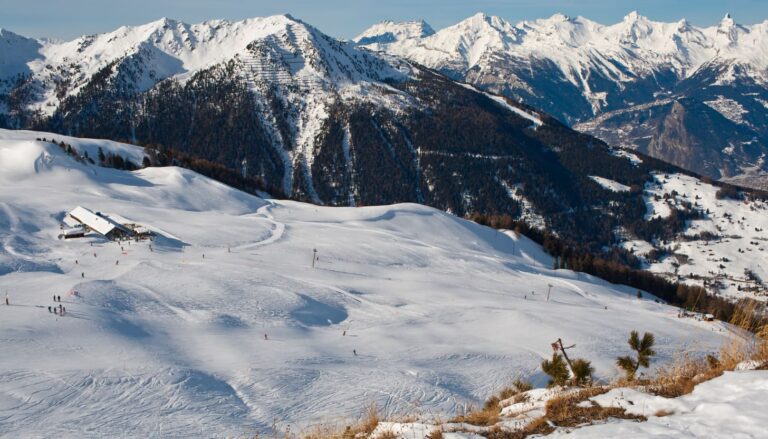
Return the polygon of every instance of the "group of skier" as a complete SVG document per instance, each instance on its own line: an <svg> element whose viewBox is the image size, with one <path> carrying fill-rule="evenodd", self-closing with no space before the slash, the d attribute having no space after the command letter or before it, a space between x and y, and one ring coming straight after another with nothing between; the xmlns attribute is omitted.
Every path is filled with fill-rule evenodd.
<svg viewBox="0 0 768 439"><path fill-rule="evenodd" d="M53 296L53 300L54 302L58 302L58 308L56 305L52 306L48 306L48 309L49 313L52 313L63 316L66 312L66 308L61 304L61 296L59 295L54 294Z"/></svg>
<svg viewBox="0 0 768 439"><path fill-rule="evenodd" d="M58 307L54 305L55 306L48 306L48 309L49 313L53 313L57 315L63 316L66 312L66 308L60 303L59 303Z"/></svg>

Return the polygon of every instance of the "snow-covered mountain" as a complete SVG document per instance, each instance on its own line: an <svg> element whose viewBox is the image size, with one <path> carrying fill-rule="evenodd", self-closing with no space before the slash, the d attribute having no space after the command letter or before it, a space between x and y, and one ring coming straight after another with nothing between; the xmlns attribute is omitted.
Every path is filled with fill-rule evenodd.
<svg viewBox="0 0 768 439"><path fill-rule="evenodd" d="M113 142L53 136L71 146L71 153L50 142L51 133L4 131L0 144L0 289L11 305L0 305L0 377L0 435L17 437L168 436L176 437L245 436L269 432L276 418L280 429L295 432L308 422L353 417L373 402L385 413L454 413L466 404L480 401L515 378L526 378L541 386L547 381L537 366L551 354L550 343L559 337L576 344L578 355L591 359L599 377L616 376L615 357L624 354L628 330L651 330L657 335L658 366L670 360L687 344L693 355L714 350L732 335L726 324L677 318L677 309L655 301L650 294L638 299L636 290L563 269L552 270L553 260L527 238L486 228L432 208L414 204L356 208L327 207L255 197L178 167L152 167L130 172L100 167L76 159L99 146L107 153L137 157L142 148ZM157 233L153 242L107 242L94 235L68 240L57 239L64 214L79 205L147 227ZM53 295L62 295L63 316L48 311Z"/></svg>
<svg viewBox="0 0 768 439"><path fill-rule="evenodd" d="M400 38L376 40L377 25L356 39L361 45L407 58L484 89L508 96L551 114L614 145L636 148L649 154L716 178L735 176L750 166L766 167L764 155L768 149L768 90L768 21L749 26L738 25L729 14L717 25L704 28L695 26L685 20L674 23L654 22L634 12L617 24L605 25L583 18L557 14L549 18L512 24L501 18L478 14L428 36L419 36L390 24L384 28L388 34ZM690 118L675 125L682 107ZM695 120L705 116L707 123L698 125Z"/></svg>
<svg viewBox="0 0 768 439"><path fill-rule="evenodd" d="M85 36L69 42L40 41L32 60L29 50L11 50L16 46L29 47L29 40L12 37L7 39L7 63L26 66L26 71L8 73L4 78L6 87L7 126L23 126L31 117L40 120L53 116L53 126L72 132L91 130L90 134L99 134L99 124L118 123L141 112L150 112L145 108L131 108L113 100L118 97L126 99L151 90L166 78L180 84L220 80L241 85L260 98L249 104L262 126L260 143L270 142L283 178L281 186L289 194L292 189L292 169L303 166L303 172L311 173L312 147L336 100L375 103L395 109L415 104L409 97L387 86L383 81L408 79L417 72L408 63L389 57L375 56L333 39L289 15L234 21L216 20L194 25L163 19L141 26L120 28L110 33ZM85 109L93 107L109 114L110 121L83 121ZM124 137L136 139L135 126L130 126ZM98 125L78 130L77 125ZM104 108L111 100L115 108ZM32 115L13 117L26 112ZM316 200L310 185L307 189Z"/></svg>
<svg viewBox="0 0 768 439"><path fill-rule="evenodd" d="M407 39L428 37L435 33L431 26L422 20L420 21L413 21L396 23L392 21L383 21L373 26L355 38L356 43L367 46L377 44L385 45L391 43Z"/></svg>

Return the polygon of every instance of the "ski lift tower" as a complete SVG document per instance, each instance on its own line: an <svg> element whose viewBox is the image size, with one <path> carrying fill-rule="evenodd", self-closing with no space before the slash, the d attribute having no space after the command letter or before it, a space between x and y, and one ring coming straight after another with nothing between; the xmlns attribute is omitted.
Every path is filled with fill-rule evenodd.
<svg viewBox="0 0 768 439"><path fill-rule="evenodd" d="M244 158L241 163L242 176L245 180L247 177L247 169L248 163L246 158Z"/></svg>

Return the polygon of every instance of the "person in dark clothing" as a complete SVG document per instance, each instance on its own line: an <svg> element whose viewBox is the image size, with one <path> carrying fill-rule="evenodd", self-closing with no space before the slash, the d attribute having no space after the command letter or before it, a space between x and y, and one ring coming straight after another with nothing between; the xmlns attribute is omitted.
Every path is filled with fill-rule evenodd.
<svg viewBox="0 0 768 439"><path fill-rule="evenodd" d="M354 356L357 356L357 354L355 349L353 349L353 352Z"/></svg>
<svg viewBox="0 0 768 439"><path fill-rule="evenodd" d="M56 296L54 293L53 298L54 302L56 302Z"/></svg>
<svg viewBox="0 0 768 439"><path fill-rule="evenodd" d="M56 298L58 298L58 302L61 302L61 296L60 295Z"/></svg>
<svg viewBox="0 0 768 439"><path fill-rule="evenodd" d="M48 306L48 310L50 314L52 311L51 306Z"/></svg>
<svg viewBox="0 0 768 439"><path fill-rule="evenodd" d="M81 275L82 278L84 278L84 272L82 272Z"/></svg>

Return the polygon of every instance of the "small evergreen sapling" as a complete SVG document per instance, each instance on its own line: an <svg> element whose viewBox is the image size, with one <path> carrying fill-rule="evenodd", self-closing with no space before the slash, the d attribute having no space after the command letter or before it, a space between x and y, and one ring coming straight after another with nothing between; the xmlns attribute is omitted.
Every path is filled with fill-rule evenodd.
<svg viewBox="0 0 768 439"><path fill-rule="evenodd" d="M544 360L541 364L542 371L551 377L550 378L549 386L562 386L566 385L569 379L569 372L566 363L563 358L564 357L555 351L551 360Z"/></svg>
<svg viewBox="0 0 768 439"><path fill-rule="evenodd" d="M633 330L630 335L628 342L631 348L636 354L636 359L629 356L618 357L616 363L625 372L628 380L633 381L635 378L637 370L641 367L649 367L650 358L657 353L652 349L655 343L655 338L652 333L646 332L641 339L638 332Z"/></svg>
<svg viewBox="0 0 768 439"><path fill-rule="evenodd" d="M575 386L583 387L588 386L592 383L592 376L594 372L594 367L592 366L590 361L583 359L579 358L572 361L572 371L573 375L572 382Z"/></svg>

